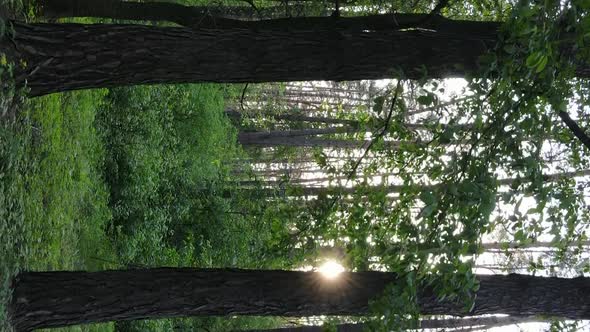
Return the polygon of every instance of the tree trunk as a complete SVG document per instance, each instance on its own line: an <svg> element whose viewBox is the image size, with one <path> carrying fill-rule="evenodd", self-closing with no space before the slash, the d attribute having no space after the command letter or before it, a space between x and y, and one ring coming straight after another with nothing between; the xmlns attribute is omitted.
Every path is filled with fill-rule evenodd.
<svg viewBox="0 0 590 332"><path fill-rule="evenodd" d="M493 49L496 43L497 23L471 22L482 26L484 31L465 30L460 34L412 30L395 31L331 30L316 29L312 26L291 31L238 29L216 30L159 27L136 25L29 24L14 22L14 35L11 42L0 43L0 50L18 63L26 63L26 69L16 65L17 84L27 82L32 96L70 90L156 83L217 82L235 83L242 82L301 81L312 80L350 80L401 77L411 78L461 76L478 70L477 59L483 54ZM251 23L264 26L264 21Z"/></svg>
<svg viewBox="0 0 590 332"><path fill-rule="evenodd" d="M278 130L263 132L240 132L238 135L238 140L241 145L263 145L272 140L278 138L286 138L303 137L341 133L352 133L359 132L360 129L352 127L331 127L327 128L314 128L290 130Z"/></svg>
<svg viewBox="0 0 590 332"><path fill-rule="evenodd" d="M342 187L344 186L314 187L297 187L288 194L292 197L311 196L329 196L342 195L363 194L371 192L384 192L388 194L400 193L406 188L404 185L392 184L386 185L373 185L362 187L354 186ZM276 195L277 190L270 188L241 188L222 192L224 197L233 197L236 192L251 192L259 197L271 197ZM543 175L544 182L553 182L565 178L586 176L590 175L590 170L575 171ZM551 247L548 242L541 242L519 247L516 243L505 248L509 248L539 247L543 245ZM497 184L502 186L510 185L518 179L516 178L497 179ZM489 243L482 246L486 249L504 249L503 244L491 244ZM420 191L432 190L442 187L437 184L420 186ZM425 249L429 249L433 248L429 244L425 244Z"/></svg>
<svg viewBox="0 0 590 332"><path fill-rule="evenodd" d="M461 328L457 332L467 331L467 328L478 326L477 330L487 329L501 327L509 325L534 322L539 322L540 319L532 317L531 318L525 317L495 316L479 317L439 319L426 319L420 320L418 329L443 329L444 332L450 329L456 329ZM245 332L325 332L326 328L322 326L300 326L296 327L290 327L274 329L242 331ZM363 332L367 331L367 324L358 323L356 324L342 324L336 325L336 332Z"/></svg>
<svg viewBox="0 0 590 332"><path fill-rule="evenodd" d="M226 108L225 113L229 118L241 121L243 117L256 118L258 114L263 117L270 117L277 120L280 120L296 122L306 122L326 124L338 124L347 125L351 127L360 128L360 122L355 120L332 118L333 117L315 116L310 116L301 114L304 110L300 112L291 112L278 114L278 110L277 112L262 110L258 110L254 111L254 114L244 114L232 108Z"/></svg>
<svg viewBox="0 0 590 332"><path fill-rule="evenodd" d="M496 48L499 22L453 21L438 17L426 21L423 14L405 14L339 18L327 17L294 18L257 21L235 21L227 26L238 28L221 30L207 29L169 28L137 25L31 24L12 22L14 33L6 36L11 41L0 44L0 51L15 63L16 82L21 86L27 81L32 96L71 90L157 83L213 82L243 83L331 80L336 81L401 77L412 79L454 77L477 73L479 69L478 58ZM575 73L578 77L590 77L590 68L585 64L580 64ZM222 20L215 18L215 27L220 27Z"/></svg>
<svg viewBox="0 0 590 332"><path fill-rule="evenodd" d="M320 274L311 272L213 269L159 268L151 269L93 272L32 272L19 274L16 279L9 314L17 331L28 331L35 328L46 328L105 321L188 316L232 315L276 315L293 317L319 315L363 315L368 313L370 300L380 295L389 283L397 281L394 273L372 272L342 273L336 280L324 280ZM590 319L590 278L566 279L513 275L481 275L475 304L471 312L465 312L463 303L439 302L430 289L421 289L418 299L421 313L427 315L465 315L506 314L525 317L539 315L578 319Z"/></svg>
<svg viewBox="0 0 590 332"><path fill-rule="evenodd" d="M43 14L52 18L65 17L93 17L128 20L151 21L170 21L187 27L214 28L287 29L354 29L359 31L366 30L386 30L411 28L418 26L422 28L457 33L468 31L489 32L489 26L497 30L499 26L499 22L487 22L487 26L480 22L460 20L452 22L440 16L431 16L427 14L401 14L373 15L350 17L314 17L280 18L260 21L240 20L226 18L227 14L220 10L215 10L215 7L189 6L171 2L144 2L113 0L40 0ZM233 16L230 9L229 16Z"/></svg>
<svg viewBox="0 0 590 332"><path fill-rule="evenodd" d="M161 21L168 21L187 26L203 26L207 24L215 24L213 17L221 18L219 24L231 22L236 19L248 20L277 18L285 14L285 6L278 6L262 7L257 10L250 6L186 6L178 3L168 2L144 2L113 0L38 0L38 15L50 19L77 17L85 17L104 18L116 20ZM303 6L293 5L294 10Z"/></svg>

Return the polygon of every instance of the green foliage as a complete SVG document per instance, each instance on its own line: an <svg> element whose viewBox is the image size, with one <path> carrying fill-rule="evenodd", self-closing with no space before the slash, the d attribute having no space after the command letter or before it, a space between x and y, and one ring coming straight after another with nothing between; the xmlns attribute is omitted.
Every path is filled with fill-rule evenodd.
<svg viewBox="0 0 590 332"><path fill-rule="evenodd" d="M4 118L0 123L0 236L2 259L0 263L2 279L0 314L5 315L4 306L9 297L5 292L10 289L9 284L11 277L20 270L104 269L103 262L94 260L94 256L108 258L111 250L103 230L110 220L110 213L107 207L107 192L97 168L102 163L103 151L93 125L96 101L102 99L103 91L54 95L28 101L23 105L10 102L12 118ZM112 323L73 329L88 331L112 328ZM0 326L6 327L6 317L2 316Z"/></svg>
<svg viewBox="0 0 590 332"><path fill-rule="evenodd" d="M454 113L441 106L445 92L441 81L400 84L400 100L387 95L372 96L373 106L359 106L356 115L346 114L341 105L327 112L325 102L319 109L339 118L355 119L368 130L386 126L386 137L379 137L372 148L373 159L356 174L350 174L355 161L332 166L328 154L316 148L311 154L333 179L337 174L353 181L357 191L344 201L341 194L322 194L315 200L282 197L301 192L301 187L281 187L272 198L232 183L244 179L231 173L233 162L244 155L236 145L236 131L223 115L225 87L214 85L151 86L54 95L30 101L19 115L0 127L0 232L2 299L8 299L10 277L20 269L100 269L108 267L167 266L282 268L314 260L318 247L329 244L346 252L343 263L352 270L383 269L397 273L400 280L372 305L379 322L371 322L373 330L400 330L414 327L418 315L417 290L427 288L443 300L461 301L469 311L478 285L471 268L483 236L501 228L516 243L527 244L549 233L558 247L556 257L563 261L571 259L567 244L585 239L590 217L583 194L572 179L547 182L544 174L555 169L543 160L544 141L551 139L569 148L564 154L569 168L589 167L588 153L566 128L558 124L556 113L571 108L567 101L580 105L577 114L583 127L587 127L590 90L586 81L571 79L577 64L588 63L590 30L589 1L522 1L509 13L510 3L475 0L443 9L447 17L508 18L495 53L480 59L484 72L469 81L468 89L473 95L458 103ZM228 331L238 328L264 328L276 325L275 319L223 318L200 318L116 323L121 331L205 330ZM361 0L356 7L379 13L392 8L407 12L427 12L433 3L425 1L377 3ZM394 201L387 188L375 189L368 180L376 171L396 171L398 185ZM408 125L409 107L434 109L434 118L423 119L423 135ZM14 92L8 85L0 104L0 118L13 115ZM322 1L309 5L307 13L329 10L334 3ZM276 157L294 157L294 149L277 149ZM512 177L509 189L500 190L499 177ZM11 65L0 60L2 75L9 79ZM562 330L572 326L558 321L551 330ZM394 111L391 123L386 124L384 118L391 106ZM402 141L396 149L387 149L386 141ZM113 329L113 324L73 329ZM263 124L271 128L287 126L277 121ZM533 208L522 210L526 200L535 202ZM532 262L531 270L544 268L541 263ZM259 7L271 6L272 2L260 1ZM503 205L512 206L515 211L502 211ZM204 4L200 1L185 0L186 4ZM230 89L232 97L240 96L236 89Z"/></svg>
<svg viewBox="0 0 590 332"><path fill-rule="evenodd" d="M105 164L105 178L109 183L111 194L110 205L113 211L114 231L123 247L119 248L124 261L157 266L166 264L168 243L173 237L173 232L194 221L202 222L197 211L209 203L210 197L204 193L211 187L224 180L226 171L220 161L237 155L234 133L222 112L223 102L218 86L161 86L114 89L109 92L105 106L101 109L99 125L108 152ZM174 234L179 246L185 238Z"/></svg>
<svg viewBox="0 0 590 332"><path fill-rule="evenodd" d="M224 88L219 86L180 86L176 87L151 87L58 94L30 100L24 106L2 113L15 116L13 120L0 122L0 247L3 258L0 262L2 281L0 307L2 315L9 295L11 277L21 269L33 270L78 269L92 270L140 265L218 267L262 267L272 258L264 259L266 243L271 237L267 227L250 220L249 211L260 207L254 202L242 201L238 196L233 203L224 199L220 192L229 176L227 162L240 153L235 144L235 131L222 113ZM164 320L131 326L140 330L171 330L180 323L189 326L199 324L221 332L224 326L277 326L274 319L253 319L230 320L220 318L190 321ZM70 331L106 331L114 328L112 323L63 329ZM229 213L233 210L243 211L245 215ZM11 100L2 105L17 107ZM6 317L0 317L2 324L6 324Z"/></svg>

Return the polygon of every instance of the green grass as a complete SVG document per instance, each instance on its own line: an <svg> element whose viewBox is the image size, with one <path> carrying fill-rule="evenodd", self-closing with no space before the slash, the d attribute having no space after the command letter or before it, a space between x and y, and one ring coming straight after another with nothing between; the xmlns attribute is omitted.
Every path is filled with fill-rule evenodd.
<svg viewBox="0 0 590 332"><path fill-rule="evenodd" d="M0 137L0 237L2 280L2 307L7 303L10 277L20 270L52 270L99 269L105 268L103 261L94 260L93 256L107 256L112 252L104 231L105 227L110 221L110 212L107 206L108 198L107 191L99 173L99 167L104 157L104 152L93 124L96 111L96 99L100 100L104 92L94 91L54 95L29 100L22 105L14 119L2 118ZM113 324L106 324L101 326L102 331ZM0 317L5 329L6 317ZM96 327L89 327L82 330L96 330ZM3 316L6 310L1 310Z"/></svg>
<svg viewBox="0 0 590 332"><path fill-rule="evenodd" d="M236 131L223 114L225 87L217 85L179 85L142 87L74 92L24 100L14 119L0 118L0 269L2 284L0 291L0 324L6 329L5 307L9 297L11 277L22 270L42 271L55 270L100 270L108 268L124 268L131 264L151 266L235 267L263 268L275 260L265 251L273 235L261 220L254 222L250 216L227 212L233 210L246 211L253 202L225 199L217 195L230 179L230 161L241 153L236 143ZM227 331L238 328L273 327L278 321L274 318L231 318L227 317L146 321L119 324L119 328L134 331L168 331L179 325L191 329L207 328L212 331ZM113 331L116 323L68 327L56 331Z"/></svg>

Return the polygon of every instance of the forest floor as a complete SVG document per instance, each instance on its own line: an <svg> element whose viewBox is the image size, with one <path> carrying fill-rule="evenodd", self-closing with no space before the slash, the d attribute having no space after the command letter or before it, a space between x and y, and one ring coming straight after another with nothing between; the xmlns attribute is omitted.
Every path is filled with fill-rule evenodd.
<svg viewBox="0 0 590 332"><path fill-rule="evenodd" d="M168 196L157 196L185 165L194 165L183 174L195 184L216 183L222 180L224 166L238 151L234 129L223 113L226 87L214 85L186 85L127 88L112 91L104 90L79 91L34 98L13 98L9 91L0 96L0 114L13 114L0 119L0 258L0 331L8 330L6 311L13 277L20 271L81 270L98 270L130 267L132 263L144 266L247 267L258 263L251 247L264 234L246 223L222 218L217 222L207 215L190 219L195 233L187 233L189 241L181 239L179 244L166 244L175 224L171 219L165 200L178 205L182 203ZM60 331L171 331L180 324L178 320L160 320L122 324L111 323L71 327ZM198 326L213 331L228 331L236 327L276 326L276 319L239 320L212 318L180 321L188 327ZM176 122L170 114L170 108L189 117ZM112 165L132 165L125 172ZM147 211L145 215L131 219L138 211ZM179 135L168 141L172 132ZM118 197L115 205L113 195Z"/></svg>
<svg viewBox="0 0 590 332"><path fill-rule="evenodd" d="M20 270L56 270L105 269L104 262L95 260L90 257L108 256L110 252L109 243L105 237L104 228L109 219L107 191L99 173L99 165L103 157L99 138L93 124L96 111L96 102L105 92L92 91L49 96L27 100L17 104L9 103L2 106L15 107L10 112L16 111L15 116L5 117L0 123L0 250L1 254L0 267L2 281L0 306L5 306L9 295L11 278ZM86 327L85 331L103 330L111 324L103 324L102 326ZM0 317L1 322L6 322L6 317ZM0 310L3 316L6 310Z"/></svg>
<svg viewBox="0 0 590 332"><path fill-rule="evenodd" d="M236 141L236 130L224 114L225 101L235 98L240 88L221 85L150 86L69 92L28 99L10 86L9 65L0 55L0 81L4 87L0 92L0 331L10 331L7 309L14 276L20 271L81 270L91 271L139 266L244 267L264 268L263 257L270 231L244 221L245 217L225 213L233 204L211 195L231 177L228 166L242 153ZM182 330L223 332L237 329L269 328L277 326L277 318L243 318L228 317L97 324L50 330L55 331L162 331ZM7 31L6 19L28 16L19 0L0 0L0 33ZM174 194L180 189L176 185L203 191L181 197ZM179 210L190 211L182 220L175 216Z"/></svg>

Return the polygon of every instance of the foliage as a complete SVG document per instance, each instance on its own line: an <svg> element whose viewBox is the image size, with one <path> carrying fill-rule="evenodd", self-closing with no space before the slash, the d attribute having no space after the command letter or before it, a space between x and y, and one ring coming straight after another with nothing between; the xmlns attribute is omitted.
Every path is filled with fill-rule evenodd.
<svg viewBox="0 0 590 332"><path fill-rule="evenodd" d="M400 330L413 327L418 317L417 289L432 288L441 300L461 301L469 311L478 287L472 264L482 252L481 241L498 232L517 244L530 244L548 235L556 246L556 259L576 266L577 272L590 270L589 264L577 264L579 250L571 250L570 244L586 240L590 215L585 205L585 184L568 176L549 181L547 174L588 168L588 152L560 121L559 112L571 112L583 129L588 127L589 86L586 80L572 79L578 64L589 64L590 6L587 0L510 2L473 0L442 9L445 17L506 20L496 50L480 60L483 70L468 79L464 98L445 107L445 80L397 81L375 95L368 92L370 103L349 109L322 101L313 114L356 121L356 132L323 137L356 140L373 139L361 167L355 150L337 154L326 149L275 148L270 159L285 158L291 163L307 156L324 170L333 191L312 198L299 196L304 186L289 183L292 173L272 176L280 188L268 196L268 184L243 185L255 171L234 174L238 165L248 158L263 163L264 150L242 152L236 143L237 131L224 115L225 100L238 100L241 90L218 85L180 85L125 88L54 95L26 102L18 114L9 108L15 99L10 86L2 97L0 118L14 115L14 120L2 122L0 133L0 248L2 252L2 297L6 299L10 276L22 269L100 269L111 267L165 266L287 268L315 263L323 248L330 247L344 252L343 263L351 270L379 269L398 273L399 282L389 288L384 297L374 300L373 330ZM276 326L277 319L224 318L180 319L117 323L117 329L127 331L203 329L215 331ZM429 12L432 1L358 1L355 8L364 12ZM281 122L266 113L239 124L258 126L257 130L319 128L324 125ZM302 5L306 14L333 12L332 0ZM286 87L280 86L277 99L266 103L276 116L285 110L279 102ZM395 183L395 189L373 185L377 172L384 173L382 183ZM260 85L259 98L249 102L257 107L269 99ZM551 330L576 327L559 321ZM531 269L559 273L532 262ZM257 1L258 8L274 6L272 1ZM356 193L344 194L346 186L355 186ZM430 109L427 117L412 111ZM553 153L562 157L564 162L553 162ZM185 4L204 4L200 1L185 0ZM89 327L113 329L113 325ZM303 109L288 109L302 115ZM387 143L400 142L394 149Z"/></svg>
<svg viewBox="0 0 590 332"><path fill-rule="evenodd" d="M6 304L10 278L20 270L104 269L104 263L93 259L94 255L109 258L110 247L103 231L110 218L110 213L107 207L107 191L98 171L98 165L102 162L103 154L93 123L95 111L95 101L101 98L103 91L63 94L26 101L24 105L11 103L14 118L5 118L1 121L0 142L1 159L0 174L0 198L0 232L2 259L0 263L2 270L2 306ZM1 318L2 325L6 323L6 317ZM106 329L113 324L102 324ZM87 330L95 328L91 325Z"/></svg>

